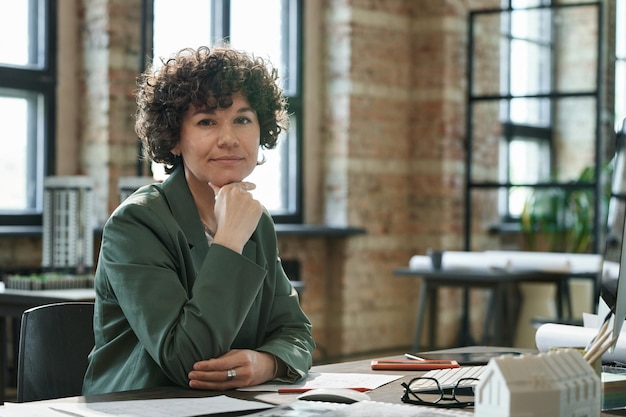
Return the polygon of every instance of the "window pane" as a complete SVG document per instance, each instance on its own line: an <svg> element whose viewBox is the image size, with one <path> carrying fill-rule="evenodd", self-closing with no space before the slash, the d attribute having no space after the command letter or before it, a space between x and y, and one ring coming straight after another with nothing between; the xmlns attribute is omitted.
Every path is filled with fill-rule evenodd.
<svg viewBox="0 0 626 417"><path fill-rule="evenodd" d="M285 162L283 150L287 147L286 142L287 135L281 134L279 141L279 145L274 150L262 150L265 157L266 161L263 165L257 166L251 175L245 180L256 184L256 189L251 193L271 212L281 211L285 207L284 194L280 188L281 178L281 168Z"/></svg>
<svg viewBox="0 0 626 417"><path fill-rule="evenodd" d="M279 138L278 145L275 149L262 151L266 158L266 163L256 168L246 180L256 184L256 188L253 193L272 214L291 214L296 210L297 160L298 151L296 138L297 124L296 118L292 116L290 120L290 131L281 133Z"/></svg>
<svg viewBox="0 0 626 417"><path fill-rule="evenodd" d="M510 71L511 93L514 95L525 95L541 93L546 93L550 91L550 51L548 47L530 42L517 40L511 41L511 60Z"/></svg>
<svg viewBox="0 0 626 417"><path fill-rule="evenodd" d="M543 140L525 139L517 139L512 141L509 146L509 160L510 172L509 172L511 183L518 184L532 184L550 180L550 168L549 151L547 143ZM522 214L523 207L525 202L532 192L532 188L522 187L516 187L510 190L508 211L511 216L517 217Z"/></svg>
<svg viewBox="0 0 626 417"><path fill-rule="evenodd" d="M616 52L619 57L626 60L626 0L617 0L616 7Z"/></svg>
<svg viewBox="0 0 626 417"><path fill-rule="evenodd" d="M615 71L615 114L616 130L622 128L623 119L626 118L626 0L617 0L616 7L617 7L616 16L616 55L617 59Z"/></svg>
<svg viewBox="0 0 626 417"><path fill-rule="evenodd" d="M0 65L22 66L25 67L40 66L38 50L38 32L41 28L37 27L37 10L32 10L28 9L37 9L39 2L22 0L20 1L0 1L0 39L3 39L0 49ZM28 14L32 11L32 15Z"/></svg>
<svg viewBox="0 0 626 417"><path fill-rule="evenodd" d="M201 46L211 46L211 1L203 0L154 0L154 10L153 45L155 66L159 66L161 58L167 58L179 50L186 47L197 48Z"/></svg>
<svg viewBox="0 0 626 417"><path fill-rule="evenodd" d="M551 11L542 9L540 10L514 11L511 14L511 34L514 38L518 38L540 42L549 42L551 38L550 29L550 21Z"/></svg>
<svg viewBox="0 0 626 417"><path fill-rule="evenodd" d="M549 0L514 0L511 2L513 9L522 8L533 7L545 5L548 5L552 2Z"/></svg>
<svg viewBox="0 0 626 417"><path fill-rule="evenodd" d="M509 161L510 171L509 173L511 182L515 184L531 184L550 180L550 161L548 157L549 151L546 141L527 138L512 140L509 145Z"/></svg>
<svg viewBox="0 0 626 417"><path fill-rule="evenodd" d="M514 123L535 126L550 126L550 99L539 99L519 98L517 99L512 99L509 104L510 106L510 120Z"/></svg>
<svg viewBox="0 0 626 417"><path fill-rule="evenodd" d="M615 82L616 100L615 108L616 118L616 128L620 128L622 123L622 119L626 118L626 60L622 61L617 61L616 66Z"/></svg>
<svg viewBox="0 0 626 417"><path fill-rule="evenodd" d="M281 32L281 8L282 0L231 0L231 27L230 42L234 48L244 50L270 60L274 67L280 68L282 63ZM251 29L258 27L262 21L262 30ZM281 69L280 76L284 79L285 72Z"/></svg>
<svg viewBox="0 0 626 417"><path fill-rule="evenodd" d="M0 189L3 197L0 201L0 212L9 213L15 211L22 211L32 208L31 198L29 198L29 184L28 159L29 151L36 151L36 149L29 149L29 114L29 107L33 105L34 97L14 96L2 96L8 91L0 89L0 135L3 139L3 150L0 154Z"/></svg>

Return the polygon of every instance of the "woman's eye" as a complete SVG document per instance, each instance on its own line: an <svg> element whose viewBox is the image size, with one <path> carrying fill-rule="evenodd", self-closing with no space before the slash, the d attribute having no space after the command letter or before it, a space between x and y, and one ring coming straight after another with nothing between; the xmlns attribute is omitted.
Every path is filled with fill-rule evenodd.
<svg viewBox="0 0 626 417"><path fill-rule="evenodd" d="M206 126L213 125L214 123L212 120L208 119L203 119L199 121L198 124L202 126Z"/></svg>
<svg viewBox="0 0 626 417"><path fill-rule="evenodd" d="M251 120L249 118L245 117L239 117L238 119L237 117L236 123L241 124L247 124L251 122Z"/></svg>

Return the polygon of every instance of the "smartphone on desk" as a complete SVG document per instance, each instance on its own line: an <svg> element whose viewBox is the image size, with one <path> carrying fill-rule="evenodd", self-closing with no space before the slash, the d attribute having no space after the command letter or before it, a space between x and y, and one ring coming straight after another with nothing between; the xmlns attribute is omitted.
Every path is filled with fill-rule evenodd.
<svg viewBox="0 0 626 417"><path fill-rule="evenodd" d="M423 360L401 359L376 359L371 361L371 370L412 370L425 371L439 369L459 368L458 362L454 360L443 360L439 359L433 360Z"/></svg>

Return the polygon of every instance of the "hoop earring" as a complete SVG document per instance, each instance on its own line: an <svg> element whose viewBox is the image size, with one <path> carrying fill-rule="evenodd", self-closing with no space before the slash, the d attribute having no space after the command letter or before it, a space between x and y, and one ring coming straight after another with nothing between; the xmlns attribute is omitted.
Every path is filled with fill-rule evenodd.
<svg viewBox="0 0 626 417"><path fill-rule="evenodd" d="M262 159L261 160L257 160L257 166L259 166L265 164L267 160L264 154L261 149L261 155Z"/></svg>

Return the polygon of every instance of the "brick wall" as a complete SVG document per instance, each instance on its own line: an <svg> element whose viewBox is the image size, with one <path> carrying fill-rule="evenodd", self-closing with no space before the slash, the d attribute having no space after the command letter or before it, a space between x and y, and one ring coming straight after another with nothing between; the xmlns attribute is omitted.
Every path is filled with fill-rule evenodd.
<svg viewBox="0 0 626 417"><path fill-rule="evenodd" d="M342 275L330 279L340 281L340 298L332 301L341 303L342 333L335 335L343 339L339 351L329 352L336 355L372 350L401 349L410 344L413 337L418 283L416 279L395 277L392 270L407 263L411 255L424 252L430 247L461 250L463 243L464 89L466 20L469 4L463 1L328 1L326 13L326 125L330 127L324 136L326 221L334 224L364 227L368 234L346 240ZM460 300L458 291L443 291L439 302L447 307L440 314L441 344L454 343Z"/></svg>
<svg viewBox="0 0 626 417"><path fill-rule="evenodd" d="M102 224L119 201L117 189L118 177L123 176L136 175L137 147L137 139L134 133L134 121L133 117L135 106L133 95L136 77L140 69L141 11L141 0L83 0L80 5L79 14L82 19L80 29L82 65L81 111L82 115L79 141L81 150L81 171L95 179L96 215L99 224Z"/></svg>

